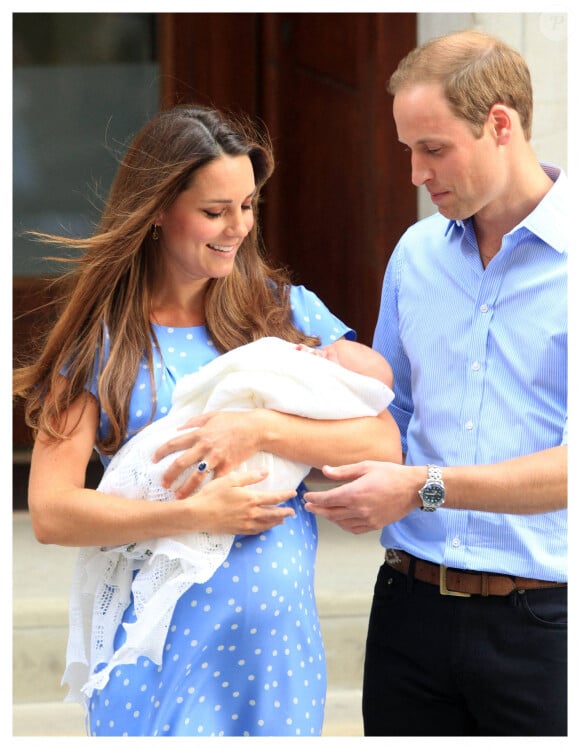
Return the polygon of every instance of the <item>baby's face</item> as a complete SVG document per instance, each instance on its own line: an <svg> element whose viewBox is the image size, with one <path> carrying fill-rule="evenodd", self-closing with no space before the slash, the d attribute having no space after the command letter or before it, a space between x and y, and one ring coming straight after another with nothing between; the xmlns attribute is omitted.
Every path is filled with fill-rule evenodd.
<svg viewBox="0 0 580 749"><path fill-rule="evenodd" d="M327 359L336 363L338 363L338 356L335 350L331 346L319 349L309 347L304 344L297 344L297 350L312 354Z"/></svg>

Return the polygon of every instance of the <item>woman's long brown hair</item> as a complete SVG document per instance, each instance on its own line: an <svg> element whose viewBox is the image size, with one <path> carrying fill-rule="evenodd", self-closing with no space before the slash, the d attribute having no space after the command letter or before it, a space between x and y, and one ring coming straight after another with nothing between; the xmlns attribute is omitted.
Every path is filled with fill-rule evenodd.
<svg viewBox="0 0 580 749"><path fill-rule="evenodd" d="M95 445L102 454L114 454L127 433L129 398L143 357L149 362L152 390L155 394L152 365L155 336L150 321L150 286L158 267L157 246L150 234L156 216L170 206L181 192L189 187L196 170L223 155L248 155L252 164L257 188L255 202L256 212L261 188L275 167L267 135L258 133L249 122L227 117L217 111L197 106L182 106L158 113L135 137L123 158L96 231L88 238L78 239L32 232L38 240L81 252L80 257L64 260L74 266L58 280L63 286L56 323L48 333L33 361L14 371L14 396L25 398L25 421L35 434L40 431L57 440L65 439L75 425L63 424L64 415L72 403L86 395L87 387L97 377L100 406L112 424L109 433ZM303 334L292 324L289 299L290 283L286 270L272 268L265 259L257 222L240 247L231 275L209 281L205 299L206 324L215 345L221 353L268 335L316 346L320 340ZM104 362L105 334L109 337L110 354Z"/></svg>

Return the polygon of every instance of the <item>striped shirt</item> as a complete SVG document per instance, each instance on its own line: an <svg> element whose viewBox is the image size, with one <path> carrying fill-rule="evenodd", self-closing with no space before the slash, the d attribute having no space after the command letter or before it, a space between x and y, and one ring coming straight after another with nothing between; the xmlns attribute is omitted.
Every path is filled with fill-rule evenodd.
<svg viewBox="0 0 580 749"><path fill-rule="evenodd" d="M557 167L543 166L555 183L533 212L504 237L501 250L483 270L472 221L449 221L438 213L415 224L402 236L387 266L373 347L388 359L394 370L396 396L391 409L401 431L408 465L457 465L490 464L567 443L567 178ZM514 515L447 509L432 514L417 510L382 530L382 545L402 549L418 557L456 568L496 572L555 581L566 580L567 510L533 515Z"/></svg>

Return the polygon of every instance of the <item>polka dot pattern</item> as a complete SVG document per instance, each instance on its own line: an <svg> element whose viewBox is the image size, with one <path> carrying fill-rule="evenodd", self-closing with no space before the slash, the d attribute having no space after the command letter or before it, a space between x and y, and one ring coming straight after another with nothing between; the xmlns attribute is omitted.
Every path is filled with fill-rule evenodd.
<svg viewBox="0 0 580 749"><path fill-rule="evenodd" d="M314 566L317 542L316 518L304 511L300 496L289 501L296 514L277 527L257 536L237 536L228 558L207 583L193 586L178 600L166 640L161 667L142 657L136 663L115 668L106 687L93 693L89 707L89 731L94 736L320 736L322 728L326 687L325 658L314 594ZM154 328L161 348L155 362L157 397L156 419L168 411L176 379L210 362L217 354L205 328ZM319 335L325 344L351 332L305 287L293 287L291 299L296 324L306 332ZM139 428L149 421L151 396L147 367L140 371L131 402L130 431ZM124 614L123 623L135 620L132 603ZM124 638L124 628L120 625L115 644L118 649Z"/></svg>
<svg viewBox="0 0 580 749"><path fill-rule="evenodd" d="M314 596L314 563L317 541L315 520L303 510L297 498L292 503L297 515L283 524L259 536L237 537L229 557L208 583L194 586L179 600L167 638L162 668L141 657L136 664L117 667L105 689L94 693L90 706L90 728L92 735L172 735L221 736L321 735L326 685L325 657ZM124 613L126 623L134 619L132 606ZM116 646L121 644L124 632L119 630Z"/></svg>

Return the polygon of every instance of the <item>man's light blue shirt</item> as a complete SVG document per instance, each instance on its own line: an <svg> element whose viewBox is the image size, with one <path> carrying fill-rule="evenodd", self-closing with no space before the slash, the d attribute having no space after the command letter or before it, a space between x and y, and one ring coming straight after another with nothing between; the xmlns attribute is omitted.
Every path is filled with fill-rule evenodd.
<svg viewBox="0 0 580 749"><path fill-rule="evenodd" d="M390 409L400 427L407 464L447 466L495 463L567 443L567 254L568 187L565 174L553 166L542 165L555 183L533 212L504 237L500 253L483 269L471 220L452 222L437 214L418 222L403 235L388 264L373 345L393 366L396 396ZM419 508L382 531L381 544L451 567L496 572L554 581L567 580L567 510L533 515L514 515L445 509L432 513L423 513Z"/></svg>

